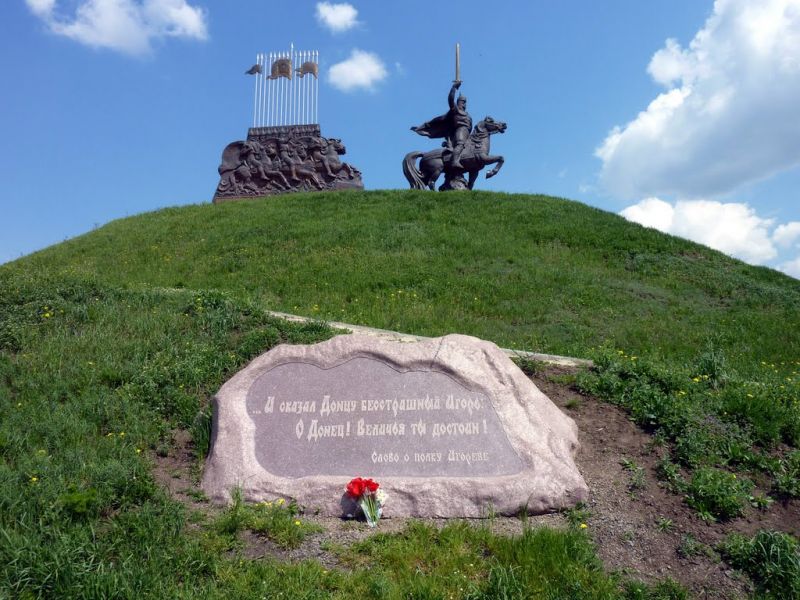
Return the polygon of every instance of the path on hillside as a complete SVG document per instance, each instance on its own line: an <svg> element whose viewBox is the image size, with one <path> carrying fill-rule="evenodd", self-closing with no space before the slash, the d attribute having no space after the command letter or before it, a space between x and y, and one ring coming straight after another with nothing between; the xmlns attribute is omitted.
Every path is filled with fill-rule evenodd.
<svg viewBox="0 0 800 600"><path fill-rule="evenodd" d="M383 339L409 343L428 340L433 338L364 326L332 321L323 321L333 329L344 329L356 334L367 335ZM550 354L537 353L529 351L500 348L504 353L512 358L524 358L559 366L572 367L591 367L594 363L590 360ZM267 311L271 316L293 322L306 323L318 320L312 318L275 311Z"/></svg>

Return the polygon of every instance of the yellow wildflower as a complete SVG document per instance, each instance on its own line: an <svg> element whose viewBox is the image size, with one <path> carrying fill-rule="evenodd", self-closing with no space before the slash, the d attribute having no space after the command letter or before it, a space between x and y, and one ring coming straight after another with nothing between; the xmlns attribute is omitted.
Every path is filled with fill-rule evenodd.
<svg viewBox="0 0 800 600"><path fill-rule="evenodd" d="M285 500L281 498L279 498L276 502L277 505L283 505L285 502Z"/></svg>
<svg viewBox="0 0 800 600"><path fill-rule="evenodd" d="M580 529L584 529L588 528L588 525L585 523L581 523L580 525Z"/></svg>
<svg viewBox="0 0 800 600"><path fill-rule="evenodd" d="M294 523L296 526L300 526L301 524L302 523L298 520L295 520Z"/></svg>

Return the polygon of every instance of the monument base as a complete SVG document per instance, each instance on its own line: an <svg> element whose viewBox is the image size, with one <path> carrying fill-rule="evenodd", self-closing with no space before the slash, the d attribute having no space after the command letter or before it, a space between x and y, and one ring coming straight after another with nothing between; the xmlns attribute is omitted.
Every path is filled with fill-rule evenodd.
<svg viewBox="0 0 800 600"><path fill-rule="evenodd" d="M355 189L364 189L360 170L339 159L347 151L339 138L322 138L320 126L316 124L302 125L255 127L248 130L247 140L233 142L224 149L219 170L220 180L213 199L214 203L246 198L296 192Z"/></svg>
<svg viewBox="0 0 800 600"><path fill-rule="evenodd" d="M240 488L247 501L294 499L309 510L340 517L355 512L344 488L353 477L374 478L390 498L384 508L384 516L453 517L483 517L489 511L512 516L522 510L534 514L565 509L587 499L588 489L572 458L578 447L576 424L556 407L495 344L459 334L413 343L380 340L370 336L343 335L315 345L281 345L257 358L227 382L214 398L211 448L201 486L212 500L227 503L234 488Z"/></svg>

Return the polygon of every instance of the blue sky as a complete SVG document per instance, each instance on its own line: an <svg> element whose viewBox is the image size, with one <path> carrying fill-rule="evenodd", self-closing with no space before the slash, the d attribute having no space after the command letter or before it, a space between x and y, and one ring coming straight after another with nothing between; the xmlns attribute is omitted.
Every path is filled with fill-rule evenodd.
<svg viewBox="0 0 800 600"><path fill-rule="evenodd" d="M800 276L800 0L682 0L546 1L446 2L365 2L161 0L8 0L0 5L0 65L7 78L0 99L0 159L3 169L0 263L88 231L110 220L167 206L211 201L221 152L227 143L244 138L253 119L253 78L243 74L259 52L310 49L320 50L320 121L324 135L343 138L348 150L345 159L362 170L367 189L407 188L399 164L407 151L432 149L436 142L415 135L408 128L443 112L454 71L454 45L460 41L462 89L475 122L487 114L508 123L507 133L493 137L492 151L506 156L506 164L494 180L479 180L479 189L549 194L579 200L656 228L704 243L754 264L763 264Z"/></svg>

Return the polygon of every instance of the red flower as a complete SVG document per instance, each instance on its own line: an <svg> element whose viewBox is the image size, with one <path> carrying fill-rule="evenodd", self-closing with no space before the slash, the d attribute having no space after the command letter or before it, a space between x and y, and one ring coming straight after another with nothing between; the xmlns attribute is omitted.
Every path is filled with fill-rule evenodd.
<svg viewBox="0 0 800 600"><path fill-rule="evenodd" d="M360 477L356 477L347 484L346 492L353 498L358 499L366 493L373 493L378 490L379 484L371 479L364 479Z"/></svg>
<svg viewBox="0 0 800 600"><path fill-rule="evenodd" d="M364 489L363 481L359 476L350 481L347 486L347 492L351 497L355 498L359 498L362 494Z"/></svg>

